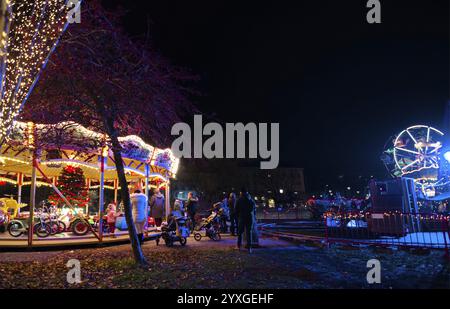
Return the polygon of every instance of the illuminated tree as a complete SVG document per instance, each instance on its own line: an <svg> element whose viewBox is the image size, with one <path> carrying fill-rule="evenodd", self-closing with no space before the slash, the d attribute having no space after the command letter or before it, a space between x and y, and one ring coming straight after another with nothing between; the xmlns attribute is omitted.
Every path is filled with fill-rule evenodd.
<svg viewBox="0 0 450 309"><path fill-rule="evenodd" d="M65 33L57 52L53 55L51 61L38 87L31 98L32 104L28 104L23 119L37 122L52 123L69 120L77 122L93 130L107 134L106 141L113 153L120 187L124 210L134 256L137 263L143 265L147 263L140 248L132 216L129 192L122 159L121 148L118 137L130 134L138 134L154 144L167 146L172 124L180 120L183 114L190 116L194 110L188 99L189 93L185 84L192 80L192 76L173 66L166 60L152 50L147 44L133 41L117 25L117 17L106 13L97 1L93 0L84 3L82 12L83 22L73 27Z"/></svg>
<svg viewBox="0 0 450 309"><path fill-rule="evenodd" d="M61 174L58 178L57 186L60 191L71 204L80 207L85 207L89 200L88 195L88 191L85 185L85 179L84 175L83 170L79 167L68 165L62 170ZM49 197L49 201L54 205L59 205L66 202L57 194L55 193Z"/></svg>
<svg viewBox="0 0 450 309"><path fill-rule="evenodd" d="M1 67L0 102L0 143L7 137L14 120L22 108L37 82L41 73L47 62L48 58L55 48L61 35L67 27L67 14L69 10L65 0L8 0L6 4L10 3L10 18L4 21L2 30L6 33L9 27L9 34L5 40L5 60Z"/></svg>

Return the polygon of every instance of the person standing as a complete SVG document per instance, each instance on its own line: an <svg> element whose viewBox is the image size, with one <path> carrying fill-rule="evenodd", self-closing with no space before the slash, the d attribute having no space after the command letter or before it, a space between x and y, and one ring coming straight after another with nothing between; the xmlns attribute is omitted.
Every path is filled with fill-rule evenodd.
<svg viewBox="0 0 450 309"><path fill-rule="evenodd" d="M237 223L237 219L235 211L236 203L236 196L234 192L231 192L228 198L228 202L230 221L230 232L232 236L235 236L236 235Z"/></svg>
<svg viewBox="0 0 450 309"><path fill-rule="evenodd" d="M148 213L147 207L148 203L147 196L139 190L135 190L133 195L131 195L132 209L133 218L138 236L140 244L142 245L144 238L145 225L147 221Z"/></svg>
<svg viewBox="0 0 450 309"><path fill-rule="evenodd" d="M229 214L228 199L226 195L225 195L221 203L221 210L222 208L220 220L221 220L221 232L223 233L227 233L228 231L228 227L227 222L229 219Z"/></svg>
<svg viewBox="0 0 450 309"><path fill-rule="evenodd" d="M245 231L246 237L246 242L248 245L248 252L251 253L252 251L252 237L253 219L253 215L256 207L255 203L245 188L241 188L240 196L236 203L235 212L238 219L238 232L237 247L240 251L242 243L242 237Z"/></svg>
<svg viewBox="0 0 450 309"><path fill-rule="evenodd" d="M191 224L190 228L192 232L193 231L195 226L195 216L197 211L198 203L198 198L194 197L193 193L191 192L188 193L188 198L186 204L186 210L190 219L191 219Z"/></svg>
<svg viewBox="0 0 450 309"><path fill-rule="evenodd" d="M154 218L156 227L160 227L162 223L162 221L165 215L165 200L164 195L158 190L160 189L155 189L154 193L150 199L150 216Z"/></svg>

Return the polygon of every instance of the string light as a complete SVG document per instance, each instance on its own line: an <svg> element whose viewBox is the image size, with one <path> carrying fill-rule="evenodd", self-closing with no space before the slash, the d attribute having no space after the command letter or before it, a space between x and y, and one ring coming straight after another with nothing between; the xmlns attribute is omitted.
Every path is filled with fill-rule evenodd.
<svg viewBox="0 0 450 309"><path fill-rule="evenodd" d="M18 163L29 165L31 163L20 159L4 156L0 156L0 160L5 160L5 161L7 160Z"/></svg>
<svg viewBox="0 0 450 309"><path fill-rule="evenodd" d="M13 180L9 178L4 177L0 177L0 181L3 182L9 183L10 184L17 185L17 181Z"/></svg>
<svg viewBox="0 0 450 309"><path fill-rule="evenodd" d="M67 27L67 14L69 9L66 4L66 0L29 0L25 1L11 0L10 4L11 10L11 28L8 34L3 33L1 38L6 40L6 52L1 83L0 118L0 141L7 137L15 119L34 87L42 70L45 66L50 55L58 43L61 35Z"/></svg>
<svg viewBox="0 0 450 309"><path fill-rule="evenodd" d="M41 186L49 187L53 187L52 184L46 183L48 182L36 181L36 186L40 187ZM23 186L26 186L31 185L31 182L25 182L24 181Z"/></svg>
<svg viewBox="0 0 450 309"><path fill-rule="evenodd" d="M162 149L146 144L140 137L133 135L118 138L124 149L124 158L135 160L155 166L157 165L166 171L163 175L159 173L150 173L149 176L158 178L166 182L168 181L168 176L175 177L178 168L180 160L172 154L171 149ZM55 126L67 130L66 134L75 136L84 140L86 144L97 145L99 140L105 140L104 134L93 131L82 126L74 122L62 122L51 126ZM12 130L15 133L11 135L10 141L17 143L21 143L31 138L32 134L29 134L30 124L25 122L15 121ZM87 168L98 171L100 169L98 165L73 159L50 159L39 163L50 168L55 164L60 165L60 164L71 165L83 168ZM45 132L49 131L48 125L40 124L34 124L33 127L36 128L37 135L37 139L46 137L39 137L39 132ZM143 177L146 176L145 172L133 167L123 166L128 173L134 173ZM4 156L0 156L0 160L4 159L23 164L30 165L30 162L12 157ZM158 165L156 158L163 156L167 161L167 165L162 166ZM115 170L115 166L111 166L105 165L105 171ZM109 149L104 146L102 155L107 156ZM137 152L127 151L127 145L131 143L134 146L130 148ZM99 149L95 148L90 151L98 153ZM28 143L34 143L34 140Z"/></svg>
<svg viewBox="0 0 450 309"><path fill-rule="evenodd" d="M49 166L49 167L54 164L61 164L70 165L76 167L84 167L95 170L99 170L99 167L96 165L78 161L72 159L72 160L57 159L53 159L51 160L39 162L43 165Z"/></svg>

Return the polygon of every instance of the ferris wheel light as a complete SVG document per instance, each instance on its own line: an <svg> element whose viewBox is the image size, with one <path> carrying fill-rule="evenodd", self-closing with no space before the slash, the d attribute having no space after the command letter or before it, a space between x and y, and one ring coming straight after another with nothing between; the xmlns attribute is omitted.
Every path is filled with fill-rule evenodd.
<svg viewBox="0 0 450 309"><path fill-rule="evenodd" d="M403 130L397 137L394 142L393 156L397 169L403 176L409 174L420 172L423 170L439 169L439 157L442 152L442 145L441 141L443 134L442 132L430 126L416 125Z"/></svg>
<svg viewBox="0 0 450 309"><path fill-rule="evenodd" d="M448 151L446 151L443 156L444 156L445 160L450 163L450 150Z"/></svg>

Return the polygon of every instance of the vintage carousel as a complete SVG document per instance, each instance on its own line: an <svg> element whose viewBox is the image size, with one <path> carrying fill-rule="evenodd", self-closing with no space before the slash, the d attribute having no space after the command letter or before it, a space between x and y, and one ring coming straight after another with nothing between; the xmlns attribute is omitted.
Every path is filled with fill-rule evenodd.
<svg viewBox="0 0 450 309"><path fill-rule="evenodd" d="M88 129L74 122L68 122L46 125L16 121L7 140L0 146L0 182L15 186L16 194L8 196L0 196L0 247L36 247L95 244L107 242L121 242L129 240L126 228L113 235L104 229L103 219L106 209L105 190L114 190L113 201L118 202L119 187L115 163L112 152L109 148L108 136ZM178 168L179 160L172 153L170 149L160 149L147 144L138 136L132 135L118 138L122 148L121 152L129 188L139 187L149 197L151 188L158 188L165 192L166 212L169 213L170 179L175 177ZM70 192L61 190L61 174L75 170L82 174L85 189L96 192L98 207L93 207L92 202L88 202L88 197L83 196L77 200ZM53 188L52 192L58 202L45 204L37 198L36 192L43 186ZM29 196L23 196L22 192L25 185L30 187ZM71 217L65 221L60 217ZM96 214L88 208L95 208ZM85 202L76 203L85 198Z"/></svg>

